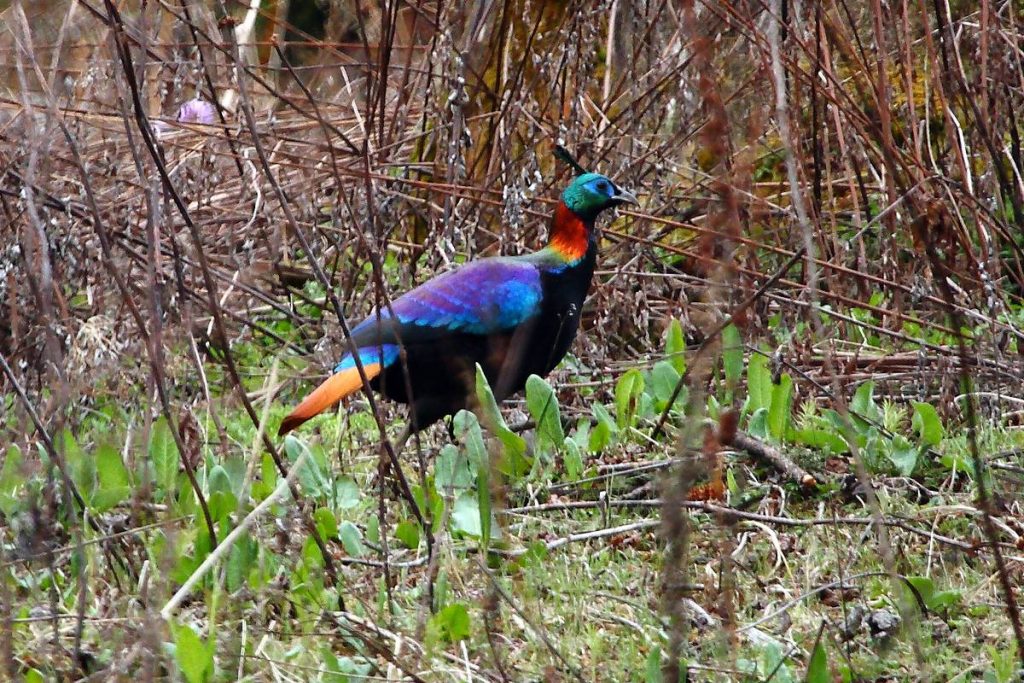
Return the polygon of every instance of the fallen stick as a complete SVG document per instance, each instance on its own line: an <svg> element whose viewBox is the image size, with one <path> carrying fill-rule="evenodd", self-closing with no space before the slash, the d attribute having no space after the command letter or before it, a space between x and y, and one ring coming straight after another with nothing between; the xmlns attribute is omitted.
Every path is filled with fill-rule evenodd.
<svg viewBox="0 0 1024 683"><path fill-rule="evenodd" d="M743 432L736 430L729 441L722 440L721 444L745 451L773 466L792 480L806 489L813 489L818 485L815 478L785 455L779 450ZM720 438L727 435L721 433Z"/></svg>

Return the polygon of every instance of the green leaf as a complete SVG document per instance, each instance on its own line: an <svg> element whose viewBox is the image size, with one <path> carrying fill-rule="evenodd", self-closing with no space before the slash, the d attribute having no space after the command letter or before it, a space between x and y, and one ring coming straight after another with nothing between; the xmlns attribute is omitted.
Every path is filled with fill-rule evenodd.
<svg viewBox="0 0 1024 683"><path fill-rule="evenodd" d="M339 526L338 534L347 553L353 557L361 557L364 553L364 549L361 540L361 534L358 528L352 522L346 521Z"/></svg>
<svg viewBox="0 0 1024 683"><path fill-rule="evenodd" d="M596 421L596 425L590 433L588 448L589 452L600 453L611 443L617 430L617 425L605 407L599 403L595 402L592 406L592 412Z"/></svg>
<svg viewBox="0 0 1024 683"><path fill-rule="evenodd" d="M644 677L645 683L661 683L663 680L661 669L661 650L659 646L655 645L651 650L645 661L645 675Z"/></svg>
<svg viewBox="0 0 1024 683"><path fill-rule="evenodd" d="M686 368L685 349L685 340L681 324L678 319L672 319L665 336L665 353L667 358L679 375L683 374Z"/></svg>
<svg viewBox="0 0 1024 683"><path fill-rule="evenodd" d="M226 470L222 465L218 464L211 468L208 478L207 488L209 493L212 494L219 491L224 492L231 492L231 484Z"/></svg>
<svg viewBox="0 0 1024 683"><path fill-rule="evenodd" d="M478 364L476 368L476 392L481 419L485 427L498 438L502 448L502 453L497 465L498 470L515 481L524 476L530 469L530 462L526 455L527 447L524 439L510 430L505 423L483 370Z"/></svg>
<svg viewBox="0 0 1024 683"><path fill-rule="evenodd" d="M475 415L466 411L461 411L456 417L464 419L465 429L465 445L470 464L474 471L476 488L478 513L478 534L485 549L490 539L491 506L489 480L490 466L490 459L483 439L483 435Z"/></svg>
<svg viewBox="0 0 1024 683"><path fill-rule="evenodd" d="M828 451L836 454L849 452L849 444L835 430L809 426L793 432L796 442L817 450Z"/></svg>
<svg viewBox="0 0 1024 683"><path fill-rule="evenodd" d="M365 538L371 543L380 545L379 518L377 515L370 515L367 519L365 526L366 528Z"/></svg>
<svg viewBox="0 0 1024 683"><path fill-rule="evenodd" d="M97 465L95 457L84 457L76 439L66 428L63 432L63 456L70 470L72 479L77 486L82 496L91 502L93 494L97 487L97 476L96 469ZM40 460L44 465L49 462L49 456L40 442Z"/></svg>
<svg viewBox="0 0 1024 683"><path fill-rule="evenodd" d="M10 518L21 508L18 491L25 483L25 477L21 470L23 458L21 449L16 445L12 444L7 449L3 466L0 470L0 511L5 517Z"/></svg>
<svg viewBox="0 0 1024 683"><path fill-rule="evenodd" d="M731 390L736 386L742 376L744 349L740 332L734 324L730 323L722 331L722 356L725 379L727 388Z"/></svg>
<svg viewBox="0 0 1024 683"><path fill-rule="evenodd" d="M480 517L480 507L478 497L471 492L465 490L456 498L451 517L453 530L477 537L481 536Z"/></svg>
<svg viewBox="0 0 1024 683"><path fill-rule="evenodd" d="M45 679L43 675L35 668L31 668L26 671L23 679L25 683L45 683Z"/></svg>
<svg viewBox="0 0 1024 683"><path fill-rule="evenodd" d="M912 426L917 432L921 441L929 446L937 446L941 441L944 435L943 427L936 410L931 404L920 402L912 403L913 409Z"/></svg>
<svg viewBox="0 0 1024 683"><path fill-rule="evenodd" d="M243 533L231 548L226 566L226 582L228 591L233 593L242 587L257 555L257 545L247 533Z"/></svg>
<svg viewBox="0 0 1024 683"><path fill-rule="evenodd" d="M468 638L471 632L471 623L469 614L466 606L460 603L454 603L440 610L431 620L441 638L450 642L456 642Z"/></svg>
<svg viewBox="0 0 1024 683"><path fill-rule="evenodd" d="M768 409L763 407L752 413L748 426L748 432L754 437L763 440L768 438Z"/></svg>
<svg viewBox="0 0 1024 683"><path fill-rule="evenodd" d="M197 633L189 625L183 625L175 628L175 657L181 671L188 683L201 683L207 680L213 671L213 638L209 638L209 643L204 643Z"/></svg>
<svg viewBox="0 0 1024 683"><path fill-rule="evenodd" d="M453 444L446 444L439 452L435 466L435 488L440 495L447 495L457 493L465 490L471 487L475 478L467 455Z"/></svg>
<svg viewBox="0 0 1024 683"><path fill-rule="evenodd" d="M340 476L335 481L335 503L339 509L350 509L355 507L359 504L360 498L360 489L352 477L346 476Z"/></svg>
<svg viewBox="0 0 1024 683"><path fill-rule="evenodd" d="M885 452L888 458L902 475L909 477L913 472L918 461L919 449L904 437L900 435L893 435L889 449Z"/></svg>
<svg viewBox="0 0 1024 683"><path fill-rule="evenodd" d="M227 522L231 514L238 509L238 503L236 498L230 491L218 490L208 496L207 502L210 513L215 522Z"/></svg>
<svg viewBox="0 0 1024 683"><path fill-rule="evenodd" d="M292 466L297 461L303 451L308 451L304 466L300 471L297 476L302 488L309 496L316 497L323 495L329 495L333 490L323 473L321 464L323 456L322 449L315 451L308 446L304 441L290 434L285 439L285 451Z"/></svg>
<svg viewBox="0 0 1024 683"><path fill-rule="evenodd" d="M477 494L479 510L480 532L481 544L484 550L487 550L491 536L491 515L492 505L488 475L485 467L481 467L478 474L477 490Z"/></svg>
<svg viewBox="0 0 1024 683"><path fill-rule="evenodd" d="M629 370L620 377L616 385L615 392L616 420L619 428L625 428L633 426L634 419L638 406L640 397L644 389L644 381L642 373L638 369L634 368Z"/></svg>
<svg viewBox="0 0 1024 683"><path fill-rule="evenodd" d="M854 393L854 396L850 403L850 409L854 419L862 424L865 422L879 422L881 417L881 413L873 397L874 382L869 380L861 384Z"/></svg>
<svg viewBox="0 0 1024 683"><path fill-rule="evenodd" d="M824 640L819 638L815 646L808 664L807 674L805 679L807 683L831 683L831 678L827 662L827 657Z"/></svg>
<svg viewBox="0 0 1024 683"><path fill-rule="evenodd" d="M562 444L565 438L561 422L558 402L554 390L545 380L536 375L530 375L525 383L527 408L537 425L537 433L542 443L555 450Z"/></svg>
<svg viewBox="0 0 1024 683"><path fill-rule="evenodd" d="M271 494L276 487L278 479L278 471L275 463L271 455L268 453L262 456L260 468L260 480L252 483L251 494L254 500L261 501Z"/></svg>
<svg viewBox="0 0 1024 683"><path fill-rule="evenodd" d="M325 507L319 507L314 514L314 519L315 525L322 538L328 539L332 539L337 537L339 529L337 519L333 511Z"/></svg>
<svg viewBox="0 0 1024 683"><path fill-rule="evenodd" d="M907 583L911 584L916 589L925 605L928 606L935 591L933 579L923 576L911 576L907 578Z"/></svg>
<svg viewBox="0 0 1024 683"><path fill-rule="evenodd" d="M650 373L651 390L657 402L656 409L660 412L665 410L680 379L681 375L669 361L658 361L653 367ZM672 407L680 406L685 403L686 393L684 386L677 396Z"/></svg>
<svg viewBox="0 0 1024 683"><path fill-rule="evenodd" d="M91 498L92 507L98 512L102 512L111 508L128 498L131 490L128 471L123 462L119 450L108 444L103 444L98 447L95 454L97 481L97 486Z"/></svg>
<svg viewBox="0 0 1024 683"><path fill-rule="evenodd" d="M581 450L579 446L574 439L568 437L564 440L563 459L563 465L565 470L566 478L570 481L578 479L583 472L584 466Z"/></svg>
<svg viewBox="0 0 1024 683"><path fill-rule="evenodd" d="M420 530L418 524L410 520L404 520L397 525L395 532L395 537L406 547L412 550L416 550L419 546L420 538Z"/></svg>
<svg viewBox="0 0 1024 683"><path fill-rule="evenodd" d="M166 493L174 492L176 478L180 465L179 451L171 433L166 418L161 417L152 426L148 451L153 464L157 489Z"/></svg>
<svg viewBox="0 0 1024 683"><path fill-rule="evenodd" d="M775 440L779 442L785 438L791 415L792 393L792 378L787 374L783 374L778 384L774 386L772 392L771 405L768 412L767 423L769 435Z"/></svg>
<svg viewBox="0 0 1024 683"><path fill-rule="evenodd" d="M768 367L769 360L767 356L758 353L752 355L748 364L747 372L748 386L748 399L746 409L748 413L753 413L762 408L766 409L770 407L773 388L771 380L771 372Z"/></svg>
<svg viewBox="0 0 1024 683"><path fill-rule="evenodd" d="M960 604L963 598L962 591L953 589L949 590L938 591L934 593L928 607L933 610L937 611L941 611Z"/></svg>

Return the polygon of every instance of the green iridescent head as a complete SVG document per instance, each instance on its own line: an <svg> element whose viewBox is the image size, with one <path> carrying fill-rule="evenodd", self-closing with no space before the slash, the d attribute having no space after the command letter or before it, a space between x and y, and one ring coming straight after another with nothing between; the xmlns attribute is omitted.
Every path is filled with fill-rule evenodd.
<svg viewBox="0 0 1024 683"><path fill-rule="evenodd" d="M562 199L567 207L582 218L592 220L603 210L626 203L637 204L637 199L633 194L618 187L606 176L596 173L586 173L578 176L562 193Z"/></svg>

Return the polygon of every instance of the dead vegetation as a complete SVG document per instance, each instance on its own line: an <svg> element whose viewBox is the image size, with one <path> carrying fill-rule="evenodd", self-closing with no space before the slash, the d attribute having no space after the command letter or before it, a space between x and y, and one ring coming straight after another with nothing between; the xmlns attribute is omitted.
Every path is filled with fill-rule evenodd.
<svg viewBox="0 0 1024 683"><path fill-rule="evenodd" d="M832 642L827 671L846 680L935 679L963 664L966 681L1013 670L1012 644L1024 662L1018 601L1021 567L1024 187L1022 9L1014 2L567 2L171 1L15 2L0 29L0 424L11 503L2 505L0 665L8 676L158 678L176 665L185 680L364 675L400 680L602 679L602 648L622 646L623 672L688 670L692 680L777 680L790 667L811 674L817 642ZM461 259L531 250L543 241L547 211L569 174L550 153L556 142L641 196L642 208L606 225L599 273L573 359L552 380L565 424L601 427L591 405L619 403L619 378L685 355L666 405L618 425L625 436L587 457L585 476L548 478L526 493L510 481L502 524L515 557L550 551L532 570L488 567L476 543L444 530L453 510L429 511L410 549L386 530L418 519L374 471L388 458L400 412L384 405L323 426L321 467L375 491L364 515L331 527L310 478L285 479L290 456L271 438L273 410L324 371L344 346L339 324ZM242 541L314 562L337 605L295 606L310 577L297 570L254 587L217 574L204 585L212 604L230 597L243 633L217 643L216 669L195 676L161 645L192 643L159 610L189 575L174 555L204 555L274 489L273 474L295 502ZM107 430L130 472L146 460L164 429L192 507L142 486L109 510L83 494L69 433L93 459ZM268 486L221 521L210 471L238 460L246 487ZM404 461L411 486L428 490L446 434L440 429ZM822 485L814 494L743 462L728 447L757 453ZM470 636L442 618L438 590L481 607ZM933 573L960 596L956 621L907 577ZM179 619L211 638L215 610L197 591ZM767 373L763 443L753 438L754 365ZM864 660L896 627L904 624L884 666L867 669ZM661 339L680 319L688 348L672 357ZM916 404L929 404L945 429L938 442L925 434L930 414ZM902 439L913 432L923 440L908 471ZM371 667L362 673L330 667L356 653ZM785 420L776 432L771 404L786 385ZM560 547L595 555L583 569L557 554ZM358 528L366 556L356 553L343 524ZM179 111L195 99L217 104L207 112ZM530 410L515 402L509 423L523 422ZM975 638L1009 655L979 653ZM594 635L593 622L625 630Z"/></svg>

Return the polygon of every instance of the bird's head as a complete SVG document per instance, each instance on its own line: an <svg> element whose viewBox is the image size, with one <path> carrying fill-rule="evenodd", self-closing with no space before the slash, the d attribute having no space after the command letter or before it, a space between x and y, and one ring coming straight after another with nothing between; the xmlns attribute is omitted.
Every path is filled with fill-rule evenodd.
<svg viewBox="0 0 1024 683"><path fill-rule="evenodd" d="M578 176L562 193L562 200L566 207L585 221L592 221L604 210L623 204L638 204L636 197L631 193L618 187L606 176L596 173L585 173Z"/></svg>

